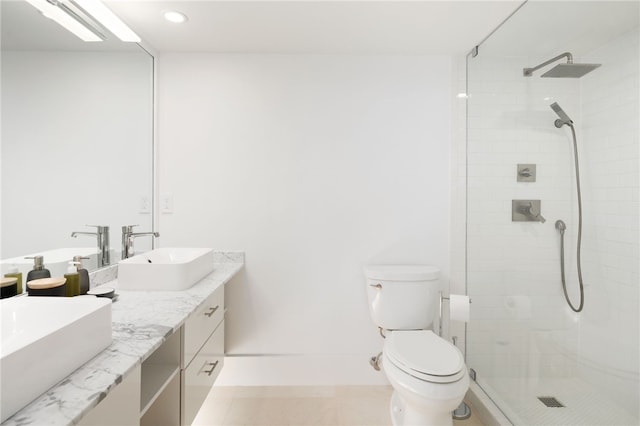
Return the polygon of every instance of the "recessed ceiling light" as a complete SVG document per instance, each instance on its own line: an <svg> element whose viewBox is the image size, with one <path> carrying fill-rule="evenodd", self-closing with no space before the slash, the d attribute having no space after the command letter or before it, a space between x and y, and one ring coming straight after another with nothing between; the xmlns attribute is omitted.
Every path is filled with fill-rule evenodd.
<svg viewBox="0 0 640 426"><path fill-rule="evenodd" d="M182 13L175 11L165 11L164 14L165 19L171 22L176 23L182 23L187 21L187 16Z"/></svg>

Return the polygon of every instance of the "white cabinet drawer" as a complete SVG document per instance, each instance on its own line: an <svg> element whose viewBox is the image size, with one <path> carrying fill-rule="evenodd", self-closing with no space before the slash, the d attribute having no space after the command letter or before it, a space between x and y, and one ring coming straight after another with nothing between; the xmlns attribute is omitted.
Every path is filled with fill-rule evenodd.
<svg viewBox="0 0 640 426"><path fill-rule="evenodd" d="M208 297L203 305L199 308L187 319L184 329L184 339L183 368L187 367L193 358L216 328L223 319L224 315L224 286L220 286L217 290Z"/></svg>
<svg viewBox="0 0 640 426"><path fill-rule="evenodd" d="M203 402L207 396L211 388L223 366L224 360L224 320L211 336L186 369L182 371L183 390L182 395L182 405L183 425L191 425Z"/></svg>

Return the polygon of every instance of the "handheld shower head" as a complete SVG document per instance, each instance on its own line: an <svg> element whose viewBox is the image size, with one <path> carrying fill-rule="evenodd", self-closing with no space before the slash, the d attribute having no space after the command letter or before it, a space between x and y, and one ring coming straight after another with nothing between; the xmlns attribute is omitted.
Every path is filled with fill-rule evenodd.
<svg viewBox="0 0 640 426"><path fill-rule="evenodd" d="M573 126L573 122L560 106L559 106L557 102L552 103L550 106L553 110L560 118L555 120L554 124L557 128L561 128L564 125L568 125L572 127Z"/></svg>

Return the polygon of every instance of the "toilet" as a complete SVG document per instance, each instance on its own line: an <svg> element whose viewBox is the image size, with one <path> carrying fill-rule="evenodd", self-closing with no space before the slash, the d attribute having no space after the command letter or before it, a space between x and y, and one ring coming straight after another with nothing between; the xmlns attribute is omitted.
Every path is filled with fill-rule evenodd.
<svg viewBox="0 0 640 426"><path fill-rule="evenodd" d="M390 404L392 423L397 426L452 426L452 412L460 405L469 387L469 378L463 355L458 348L432 331L433 322L439 312L440 296L440 271L436 267L424 265L371 265L364 267L370 311L373 321L380 329L385 338L382 354L380 358L382 368L394 390Z"/></svg>

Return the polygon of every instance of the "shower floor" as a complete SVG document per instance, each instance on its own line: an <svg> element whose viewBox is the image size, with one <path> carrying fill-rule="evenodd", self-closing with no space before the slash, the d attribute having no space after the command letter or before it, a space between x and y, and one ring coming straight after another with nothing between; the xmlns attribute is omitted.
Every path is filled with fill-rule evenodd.
<svg viewBox="0 0 640 426"><path fill-rule="evenodd" d="M609 396L590 384L576 378L565 378L561 379L540 379L536 380L516 379L491 379L491 386L479 379L478 383L481 387L515 425L559 425L600 426L605 425L614 426L636 426L640 423L640 419L617 405L611 400ZM537 397L554 397L565 407L547 407Z"/></svg>

